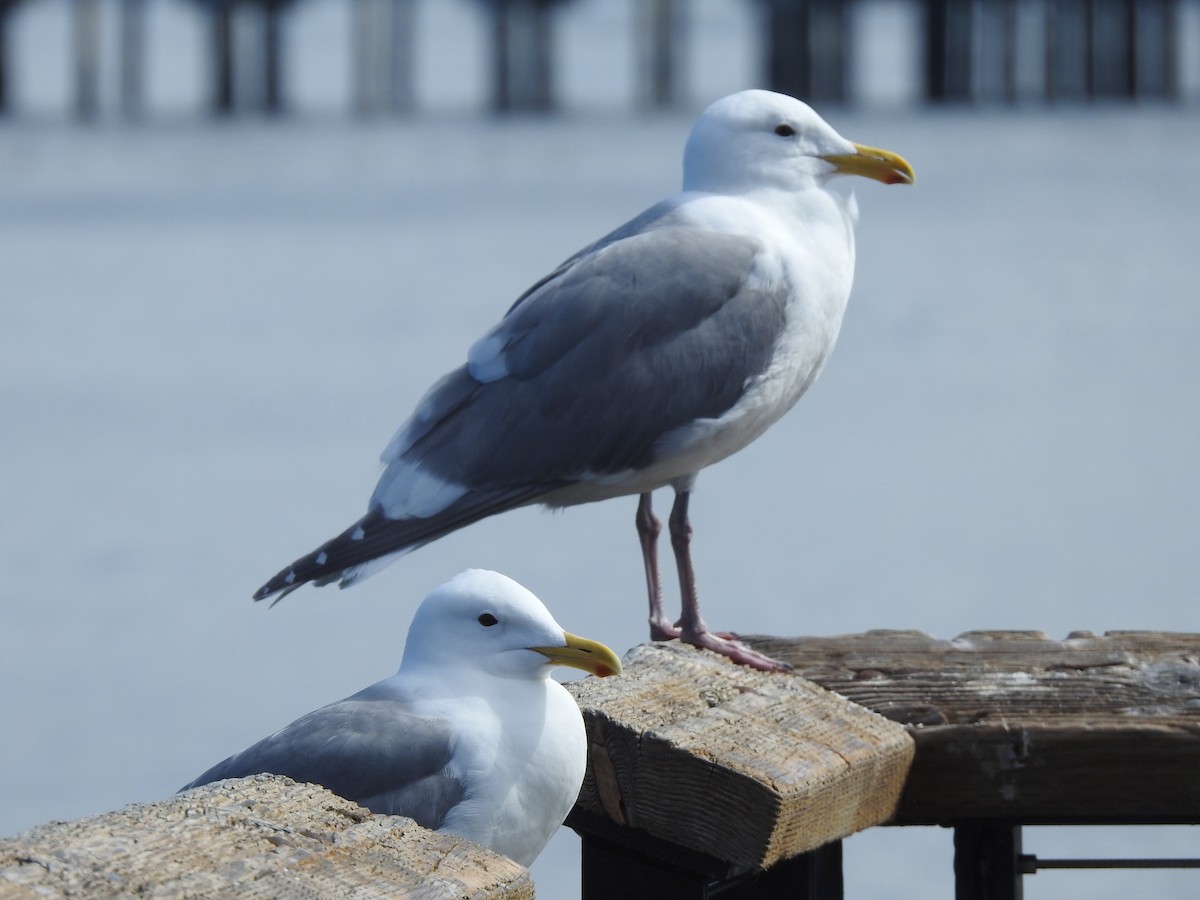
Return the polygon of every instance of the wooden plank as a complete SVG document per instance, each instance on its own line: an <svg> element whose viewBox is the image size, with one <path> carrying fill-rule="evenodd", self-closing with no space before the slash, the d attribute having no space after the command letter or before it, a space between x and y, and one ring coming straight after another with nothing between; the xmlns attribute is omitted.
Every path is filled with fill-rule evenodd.
<svg viewBox="0 0 1200 900"><path fill-rule="evenodd" d="M799 677L764 674L674 642L641 646L628 653L623 678L572 682L568 685L583 709L589 736L590 761L578 807L626 827L747 870L764 868L886 820L895 807L912 756L912 742L903 728Z"/></svg>
<svg viewBox="0 0 1200 900"><path fill-rule="evenodd" d="M36 897L252 897L393 898L502 900L532 900L535 891L527 871L519 864L460 838L427 831L406 818L378 816L317 786L299 784L278 776L262 775L212 784L156 803L133 805L119 811L71 822L49 823L0 842L0 898Z"/></svg>
<svg viewBox="0 0 1200 900"><path fill-rule="evenodd" d="M1200 823L1200 780L1194 776L1200 755L1200 634L1126 631L1097 635L1079 631L1058 642L1039 632L970 632L949 641L910 631L877 631L831 638L745 638L757 649L792 663L798 673L907 727L916 742L916 757L895 820L899 824L947 824L987 817L1031 824L1090 822Z"/></svg>

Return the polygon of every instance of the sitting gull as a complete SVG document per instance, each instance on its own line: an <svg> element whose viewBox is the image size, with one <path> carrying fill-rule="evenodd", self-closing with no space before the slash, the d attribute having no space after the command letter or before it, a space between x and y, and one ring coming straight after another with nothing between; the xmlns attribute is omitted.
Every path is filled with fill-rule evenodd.
<svg viewBox="0 0 1200 900"><path fill-rule="evenodd" d="M690 551L689 499L698 471L746 447L791 408L817 377L833 347L852 286L856 203L826 188L832 175L862 175L889 184L914 182L913 169L900 156L844 140L805 103L777 93L751 89L714 102L697 120L685 148L683 189L573 256L523 294L494 328L470 347L465 364L435 384L381 455L386 465L363 518L321 547L282 570L254 595L259 600L309 583L348 586L405 553L488 516L535 502L557 507L640 494L636 520L649 596L651 638L678 638L767 670L780 665L725 635L709 631L700 615ZM656 547L661 526L651 510L651 491L669 484L676 494L668 524L681 586L682 617L674 623L663 611Z"/></svg>
<svg viewBox="0 0 1200 900"><path fill-rule="evenodd" d="M430 593L416 612L397 673L345 699L316 710L205 772L181 791L224 779L271 773L322 786L377 813L408 816L427 828L459 835L529 866L575 804L584 775L587 752L583 719L573 697L548 675L554 665L571 666L602 676L621 673L621 662L607 646L564 632L536 596L511 579L492 571L468 570Z"/></svg>

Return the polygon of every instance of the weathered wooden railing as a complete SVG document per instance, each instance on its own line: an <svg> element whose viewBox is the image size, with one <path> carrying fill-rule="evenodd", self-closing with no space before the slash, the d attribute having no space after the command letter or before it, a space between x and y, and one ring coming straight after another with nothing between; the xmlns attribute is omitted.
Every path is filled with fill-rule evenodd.
<svg viewBox="0 0 1200 900"><path fill-rule="evenodd" d="M580 800L568 823L582 835L584 900L625 896L727 900L842 897L841 838L875 824L952 826L958 899L1018 900L1024 873L1038 870L1039 860L1021 851L1021 826L1028 824L1200 823L1200 636L1149 632L1076 633L1059 642L1036 632L972 632L946 642L918 632L890 631L829 638L748 638L755 647L794 665L792 675L766 675L675 644L643 646L630 652L623 678L572 682L589 727L590 765ZM301 891L323 896L527 898L534 890L524 868L464 841L427 832L405 819L376 816L323 790L260 775L78 822L53 823L0 842L0 897L157 894L283 896Z"/></svg>
<svg viewBox="0 0 1200 900"><path fill-rule="evenodd" d="M262 775L208 785L175 797L71 822L50 823L0 842L0 898L62 897L117 898L140 896L208 898L230 897L411 898L423 900L533 900L534 888L528 873L521 865L464 840L428 831L406 818L378 816L319 787L272 776Z"/></svg>
<svg viewBox="0 0 1200 900"><path fill-rule="evenodd" d="M1020 898L1022 873L1036 871L1037 859L1021 852L1022 824L1200 824L1200 635L1150 632L1076 633L1059 642L1037 632L972 632L949 641L906 630L827 638L748 638L753 647L794 665L793 676L762 677L682 650L638 648L625 679L582 683L576 688L593 738L591 773L570 824L584 837L584 899L614 895L606 888L626 882L676 885L665 897L841 897L837 844L799 856L805 850L885 819L892 825L945 825L955 829L957 898ZM847 724L831 735L818 723L834 711L803 686L805 678L883 717L912 737L916 751L897 802L890 789L902 757L883 729L870 724L865 741ZM809 785L801 783L823 740L837 758ZM719 789L737 776L749 782L736 792ZM844 809L821 802L836 795ZM779 692L796 691L789 703Z"/></svg>

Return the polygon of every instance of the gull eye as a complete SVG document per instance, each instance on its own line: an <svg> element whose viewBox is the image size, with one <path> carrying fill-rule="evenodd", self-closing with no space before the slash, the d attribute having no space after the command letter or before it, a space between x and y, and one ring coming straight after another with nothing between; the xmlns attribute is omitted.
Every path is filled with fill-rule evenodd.
<svg viewBox="0 0 1200 900"><path fill-rule="evenodd" d="M497 617L490 613L483 613L478 617L477 621L485 627L491 627L499 623Z"/></svg>
<svg viewBox="0 0 1200 900"><path fill-rule="evenodd" d="M796 133L795 128L785 123L777 126L774 130L775 134L781 137L793 137Z"/></svg>

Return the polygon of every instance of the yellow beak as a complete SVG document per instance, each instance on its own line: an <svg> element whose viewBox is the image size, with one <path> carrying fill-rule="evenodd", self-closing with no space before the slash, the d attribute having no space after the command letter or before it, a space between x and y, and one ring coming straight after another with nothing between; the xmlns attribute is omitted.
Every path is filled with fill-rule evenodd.
<svg viewBox="0 0 1200 900"><path fill-rule="evenodd" d="M532 647L531 649L545 656L553 663L583 670L600 677L621 674L622 668L620 660L614 652L604 644L565 632L566 645L559 647Z"/></svg>
<svg viewBox="0 0 1200 900"><path fill-rule="evenodd" d="M888 184L915 184L915 174L910 164L900 156L885 150L854 144L857 153L849 154L832 154L820 157L833 165L838 173L863 176Z"/></svg>

